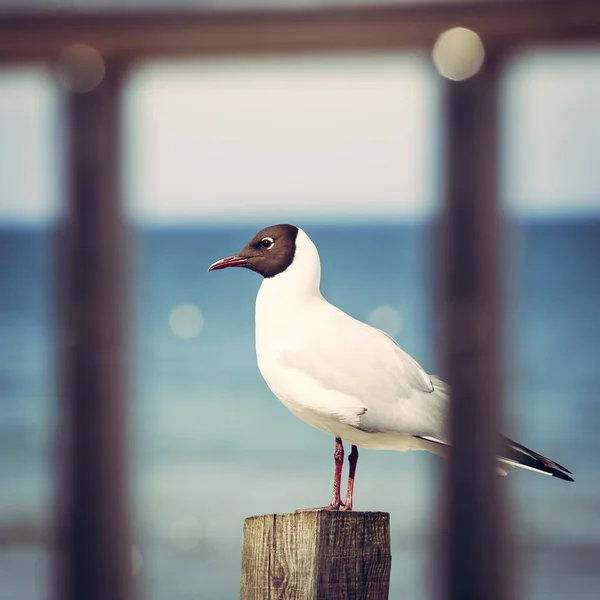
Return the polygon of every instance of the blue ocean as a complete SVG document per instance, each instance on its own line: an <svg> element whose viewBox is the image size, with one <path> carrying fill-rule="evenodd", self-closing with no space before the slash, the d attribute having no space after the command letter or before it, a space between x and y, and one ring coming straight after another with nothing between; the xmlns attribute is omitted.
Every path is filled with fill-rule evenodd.
<svg viewBox="0 0 600 600"><path fill-rule="evenodd" d="M292 416L267 389L258 371L254 351L253 310L260 277L246 270L206 273L210 262L239 250L261 225L233 227L136 228L131 238L130 353L131 495L135 522L132 567L143 597L153 600L212 600L238 597L242 524L246 516L324 504L330 499L333 440ZM600 219L513 223L506 243L507 285L505 434L571 468L577 480L572 484L520 470L502 479L509 496L515 572L508 573L518 597L529 600L597 599L600 589L600 387ZM46 546L54 481L54 435L57 424L56 364L57 338L52 230L13 227L0 230L0 600L40 600L48 597L49 564ZM355 317L372 321L381 314L401 345L430 372L438 371L434 256L435 228L427 224L343 225L303 225L320 250L323 270L322 295ZM391 598L432 598L434 593L433 556L436 544L443 460L423 453L378 452L362 450L354 489L357 510L383 510L391 513L393 558ZM196 308L191 335L181 335L172 317L183 304Z"/></svg>

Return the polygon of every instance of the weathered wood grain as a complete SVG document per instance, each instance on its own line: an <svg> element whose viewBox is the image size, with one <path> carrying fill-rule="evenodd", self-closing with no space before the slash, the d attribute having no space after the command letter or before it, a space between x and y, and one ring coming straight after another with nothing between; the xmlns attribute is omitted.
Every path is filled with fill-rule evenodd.
<svg viewBox="0 0 600 600"><path fill-rule="evenodd" d="M378 512L337 512L321 511L276 515L251 516L245 520L242 550L241 589L240 596L242 600L312 599L327 600L349 599L388 600L391 563L389 514Z"/></svg>

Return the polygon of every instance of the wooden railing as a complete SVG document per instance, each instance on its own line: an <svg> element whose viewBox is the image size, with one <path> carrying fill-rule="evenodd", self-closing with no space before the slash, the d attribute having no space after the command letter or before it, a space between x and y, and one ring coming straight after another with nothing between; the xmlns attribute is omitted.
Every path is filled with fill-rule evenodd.
<svg viewBox="0 0 600 600"><path fill-rule="evenodd" d="M33 60L52 61L57 59L66 45L83 41L95 47L106 59L137 60L141 58L186 55L345 51L399 49L422 49L429 52L440 32L459 25L476 31L489 49L509 50L523 45L599 41L600 5L594 0L511 0L455 2L441 1L381 6L313 8L274 10L177 10L59 11L24 14L0 14L0 61Z"/></svg>

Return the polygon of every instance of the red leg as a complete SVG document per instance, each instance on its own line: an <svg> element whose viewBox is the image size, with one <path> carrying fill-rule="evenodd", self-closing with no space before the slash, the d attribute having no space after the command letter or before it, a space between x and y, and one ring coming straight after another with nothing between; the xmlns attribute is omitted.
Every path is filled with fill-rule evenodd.
<svg viewBox="0 0 600 600"><path fill-rule="evenodd" d="M349 475L348 482L347 495L346 500L341 510L346 511L352 511L352 502L354 481L357 463L359 454L356 446L352 445L351 452L349 456Z"/></svg>
<svg viewBox="0 0 600 600"><path fill-rule="evenodd" d="M335 443L334 460L335 466L332 501L328 506L296 510L296 512L329 510L335 511L339 510L342 505L343 507L340 496L341 476L343 466L344 450L341 438L336 438Z"/></svg>

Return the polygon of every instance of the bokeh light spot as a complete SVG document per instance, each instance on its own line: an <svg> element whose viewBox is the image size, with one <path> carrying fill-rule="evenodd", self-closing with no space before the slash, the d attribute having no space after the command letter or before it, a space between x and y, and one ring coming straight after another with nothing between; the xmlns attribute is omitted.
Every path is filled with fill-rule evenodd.
<svg viewBox="0 0 600 600"><path fill-rule="evenodd" d="M456 27L443 32L438 38L434 46L432 54L435 65L438 71L443 77L455 81L465 80L476 74L480 69L483 63L485 55L484 46L478 34L471 30L461 27Z"/></svg>
<svg viewBox="0 0 600 600"><path fill-rule="evenodd" d="M372 326L377 328L385 332L389 335L394 336L398 334L402 327L403 321L399 311L389 306L380 306L369 312L367 322Z"/></svg>
<svg viewBox="0 0 600 600"><path fill-rule="evenodd" d="M190 339L199 335L204 325L204 319L202 314L198 307L191 303L187 303L176 306L171 312L169 316L169 325L173 334L182 339Z"/></svg>
<svg viewBox="0 0 600 600"><path fill-rule="evenodd" d="M62 52L57 66L58 76L64 87L73 92L80 93L90 92L98 86L104 78L106 69L104 61L98 50L89 45L77 43L67 46Z"/></svg>

